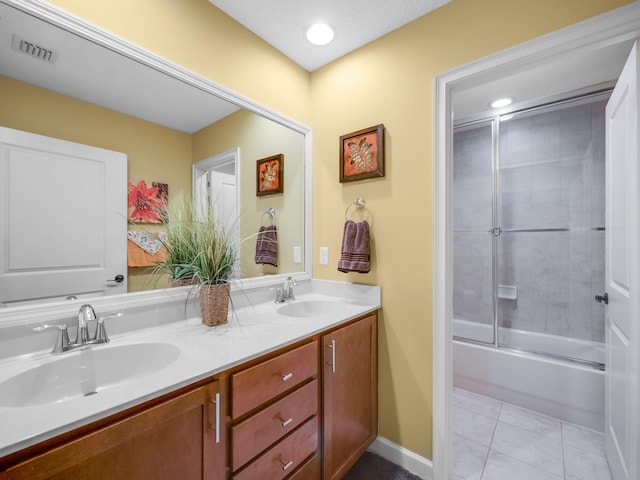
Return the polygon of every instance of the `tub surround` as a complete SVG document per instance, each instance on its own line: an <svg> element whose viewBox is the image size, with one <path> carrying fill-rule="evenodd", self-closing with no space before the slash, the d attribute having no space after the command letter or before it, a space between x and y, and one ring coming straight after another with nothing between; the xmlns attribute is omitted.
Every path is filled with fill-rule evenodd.
<svg viewBox="0 0 640 480"><path fill-rule="evenodd" d="M44 405L12 408L0 405L0 457L4 456L175 390L207 378L373 311L381 307L381 287L317 280L309 280L296 286L296 302L317 300L340 302L340 309L304 318L281 315L277 310L284 305L273 303L273 292L264 287L245 291L236 291L233 295L234 313L228 324L212 328L202 325L199 317L189 314L194 311L194 302L167 298L165 304L152 307L123 309L125 316L108 321L107 328L112 343L91 347L96 349L153 342L165 343L176 346L181 351L177 360L156 373L140 377L132 381L99 389L97 394ZM24 334L25 329L11 325L4 328L2 343L10 346L13 339L20 347L11 349L14 355L0 360L0 382L31 368L56 359L50 352L53 345L53 336L47 336L46 348L42 349L42 341L35 332L27 338ZM32 338L32 350L26 353L28 338ZM107 313L98 309L98 315ZM62 355L75 355L75 351Z"/></svg>
<svg viewBox="0 0 640 480"><path fill-rule="evenodd" d="M568 422L600 432L604 431L605 376L603 371L587 366L537 355L475 345L461 341L453 341L453 386L461 388Z"/></svg>

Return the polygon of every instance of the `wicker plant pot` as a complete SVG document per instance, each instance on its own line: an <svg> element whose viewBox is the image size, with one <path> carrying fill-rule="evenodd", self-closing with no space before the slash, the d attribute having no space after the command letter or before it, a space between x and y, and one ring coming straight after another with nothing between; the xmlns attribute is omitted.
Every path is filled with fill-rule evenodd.
<svg viewBox="0 0 640 480"><path fill-rule="evenodd" d="M169 286L172 287L192 286L198 284L198 280L192 278L190 279L171 279Z"/></svg>
<svg viewBox="0 0 640 480"><path fill-rule="evenodd" d="M215 284L213 285L201 285L199 291L199 298L201 310L202 324L209 326L214 326L227 323L227 319L229 307L230 291L230 284Z"/></svg>

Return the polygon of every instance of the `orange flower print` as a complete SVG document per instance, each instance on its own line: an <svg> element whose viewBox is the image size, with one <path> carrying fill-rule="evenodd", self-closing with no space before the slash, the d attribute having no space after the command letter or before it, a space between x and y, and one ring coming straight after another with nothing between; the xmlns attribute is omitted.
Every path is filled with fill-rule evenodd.
<svg viewBox="0 0 640 480"><path fill-rule="evenodd" d="M262 190L270 190L278 188L278 162L274 161L275 162L266 163L262 172Z"/></svg>
<svg viewBox="0 0 640 480"><path fill-rule="evenodd" d="M136 184L129 182L128 189L128 198L129 220L136 223L161 223L161 213L166 207L165 201L161 192L160 186L148 186L143 179Z"/></svg>

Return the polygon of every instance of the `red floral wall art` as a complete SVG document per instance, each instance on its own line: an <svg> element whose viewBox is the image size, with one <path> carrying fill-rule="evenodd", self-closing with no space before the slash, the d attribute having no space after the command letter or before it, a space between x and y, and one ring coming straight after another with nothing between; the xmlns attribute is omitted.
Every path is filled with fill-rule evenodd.
<svg viewBox="0 0 640 480"><path fill-rule="evenodd" d="M143 179L136 183L129 181L128 188L128 211L129 221L135 223L161 223L166 216L166 211L168 200L168 184L156 182L152 182L150 187Z"/></svg>

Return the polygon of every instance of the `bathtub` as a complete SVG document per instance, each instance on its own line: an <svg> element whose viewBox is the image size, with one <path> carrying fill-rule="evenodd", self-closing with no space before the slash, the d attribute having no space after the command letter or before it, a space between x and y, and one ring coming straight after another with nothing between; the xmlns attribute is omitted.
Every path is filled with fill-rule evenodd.
<svg viewBox="0 0 640 480"><path fill-rule="evenodd" d="M506 349L498 349L453 340L453 382L454 386L545 414L561 420L577 424L600 432L604 431L604 420L605 380L604 371L589 366L550 357ZM546 348L565 339L548 335L502 329L500 341L509 340L509 345L518 345L536 350L536 342L543 341ZM604 346L593 342L582 342L568 339L565 346L574 351L589 349L594 361L604 363ZM453 325L454 336L469 335L475 329L485 329L489 327L462 320L454 320ZM486 339L486 332L476 331L481 335ZM558 344L559 352L562 346Z"/></svg>

